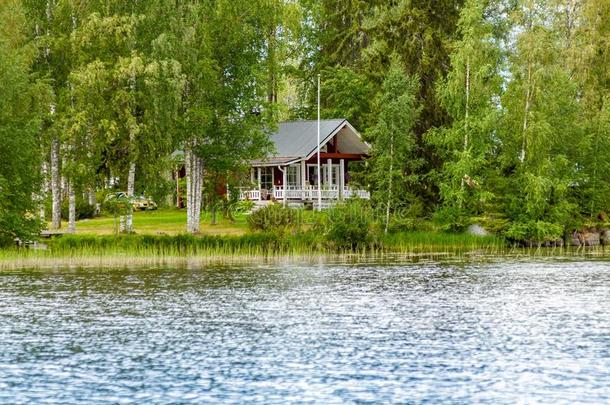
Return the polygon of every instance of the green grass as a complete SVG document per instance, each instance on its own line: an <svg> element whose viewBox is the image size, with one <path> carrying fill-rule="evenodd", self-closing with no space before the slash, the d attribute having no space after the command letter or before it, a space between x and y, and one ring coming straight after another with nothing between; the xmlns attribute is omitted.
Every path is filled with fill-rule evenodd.
<svg viewBox="0 0 610 405"><path fill-rule="evenodd" d="M185 232L186 224L186 214L185 210L172 209L161 209L154 211L138 211L134 212L134 229L137 234L150 235L177 235ZM241 235L247 233L247 225L245 215L241 214L236 215L235 221L230 221L217 215L217 225L211 225L211 217L209 213L202 213L201 224L201 233L211 235ZM76 228L76 233L80 235L113 235L115 231L115 218L110 216L103 216L92 219L77 221ZM67 229L67 223L63 222L62 229Z"/></svg>

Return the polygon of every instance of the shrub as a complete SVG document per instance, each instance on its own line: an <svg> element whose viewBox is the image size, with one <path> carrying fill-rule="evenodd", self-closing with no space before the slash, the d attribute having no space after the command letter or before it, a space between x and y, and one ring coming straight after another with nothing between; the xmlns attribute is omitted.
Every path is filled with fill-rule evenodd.
<svg viewBox="0 0 610 405"><path fill-rule="evenodd" d="M76 198L76 205L75 209L76 213L76 220L80 220L84 219L93 218L96 212L95 206L89 205L88 201L78 195ZM69 219L69 204L68 200L63 200L61 207L61 214L62 218Z"/></svg>
<svg viewBox="0 0 610 405"><path fill-rule="evenodd" d="M539 243L547 241L555 241L562 238L563 232L563 227L557 224L541 221L530 221L526 222L516 222L511 225L506 232L505 236L512 241L519 242L529 240Z"/></svg>
<svg viewBox="0 0 610 405"><path fill-rule="evenodd" d="M355 250L368 247L374 242L373 221L372 209L366 204L360 201L354 200L335 207L327 211L321 222L318 222L317 227L322 228L325 240L330 248L338 250Z"/></svg>
<svg viewBox="0 0 610 405"><path fill-rule="evenodd" d="M390 221L388 227L388 232L393 233L413 231L419 229L421 221L414 218L410 218L400 217L395 215L390 218Z"/></svg>
<svg viewBox="0 0 610 405"><path fill-rule="evenodd" d="M298 226L298 218L297 211L282 206L278 204L270 204L251 213L248 217L248 224L251 230L267 232L283 232L289 228Z"/></svg>
<svg viewBox="0 0 610 405"><path fill-rule="evenodd" d="M439 209L434 215L435 222L439 223L442 230L449 232L463 232L471 223L470 217L462 210L459 207L450 206Z"/></svg>
<svg viewBox="0 0 610 405"><path fill-rule="evenodd" d="M255 206L254 202L250 200L240 200L234 204L234 211L237 213L245 213L249 212L253 210Z"/></svg>

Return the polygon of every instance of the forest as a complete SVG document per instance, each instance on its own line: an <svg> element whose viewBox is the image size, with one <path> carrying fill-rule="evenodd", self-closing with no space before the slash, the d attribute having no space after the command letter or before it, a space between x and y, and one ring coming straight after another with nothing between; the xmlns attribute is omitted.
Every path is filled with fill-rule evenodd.
<svg viewBox="0 0 610 405"><path fill-rule="evenodd" d="M77 206L99 200L99 192L110 187L153 196L160 201L174 190L171 174L176 167L176 150L184 151L188 196L188 231L196 233L201 211L214 203L218 182L237 182L249 161L273 152L267 136L279 121L316 118L317 76L321 77L321 118L347 118L373 147L362 171L352 176L372 194L370 209L380 214L386 230L412 227L420 220L432 221L448 232L462 231L474 222L510 240L556 240L576 230L606 226L610 209L610 3L606 0L38 0L4 0L0 2L0 241L6 243L38 233L48 220L52 229L61 226L62 205L67 206L68 229L74 231ZM132 230L130 214L125 229Z"/></svg>

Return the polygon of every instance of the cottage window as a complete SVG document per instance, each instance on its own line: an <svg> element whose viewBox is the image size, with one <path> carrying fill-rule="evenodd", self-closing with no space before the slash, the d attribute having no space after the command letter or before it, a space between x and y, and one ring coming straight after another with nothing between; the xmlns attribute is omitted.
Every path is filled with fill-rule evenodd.
<svg viewBox="0 0 610 405"><path fill-rule="evenodd" d="M300 185L300 167L296 165L292 166L289 166L286 168L287 172L286 171L287 179L287 185L290 187L296 187Z"/></svg>
<svg viewBox="0 0 610 405"><path fill-rule="evenodd" d="M261 169L260 167L261 173L261 189L271 190L273 187L273 168L271 167L262 167Z"/></svg>

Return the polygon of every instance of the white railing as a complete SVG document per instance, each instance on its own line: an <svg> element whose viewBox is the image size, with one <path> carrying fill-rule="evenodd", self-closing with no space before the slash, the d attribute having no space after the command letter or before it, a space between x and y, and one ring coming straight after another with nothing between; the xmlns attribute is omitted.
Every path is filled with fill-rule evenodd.
<svg viewBox="0 0 610 405"><path fill-rule="evenodd" d="M287 200L295 200L310 201L318 199L318 189L314 187L301 188L298 186L288 186L286 189L282 186L275 186L271 192L272 195L275 200L283 200L285 194ZM364 199L370 199L370 193L365 190L357 190L346 187L343 190L342 197L346 199L355 196ZM323 200L339 200L341 197L339 188L335 186L330 188L325 188L321 190L321 196ZM245 200L261 200L261 191L255 189L253 190L242 190L240 193L240 199Z"/></svg>
<svg viewBox="0 0 610 405"><path fill-rule="evenodd" d="M260 190L241 190L240 193L240 200L255 200L257 201L261 199L261 194Z"/></svg>

